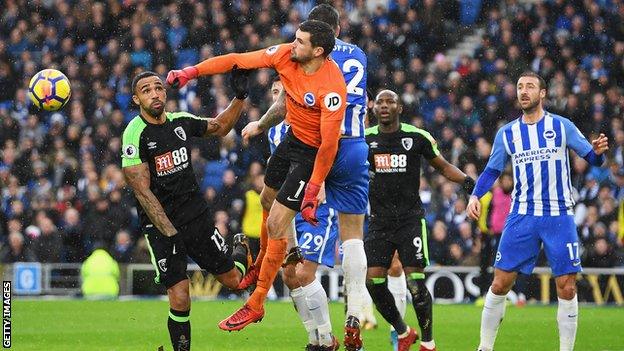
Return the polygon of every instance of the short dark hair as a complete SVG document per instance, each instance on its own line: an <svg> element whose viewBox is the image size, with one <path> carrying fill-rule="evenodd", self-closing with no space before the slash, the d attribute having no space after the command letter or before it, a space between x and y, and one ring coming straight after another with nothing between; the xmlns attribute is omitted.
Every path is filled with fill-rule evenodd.
<svg viewBox="0 0 624 351"><path fill-rule="evenodd" d="M524 71L523 74L522 72L518 78L518 79L522 77L530 77L537 78L539 82L539 86L540 90L543 89L547 89L547 84L543 77L536 73L532 71Z"/></svg>
<svg viewBox="0 0 624 351"><path fill-rule="evenodd" d="M332 6L328 4L321 4L314 7L309 14L308 17L309 20L317 20L328 24L334 29L338 27L339 23L339 12Z"/></svg>
<svg viewBox="0 0 624 351"><path fill-rule="evenodd" d="M271 80L271 84L278 82L281 82L281 77L277 74L275 74L272 78Z"/></svg>
<svg viewBox="0 0 624 351"><path fill-rule="evenodd" d="M132 81L131 85L132 93L134 94L138 83L141 79L146 78L152 76L159 76L158 74L152 71L143 71L135 76Z"/></svg>
<svg viewBox="0 0 624 351"><path fill-rule="evenodd" d="M313 47L322 47L324 50L323 56L326 57L332 52L335 44L335 33L333 29L327 23L316 20L308 20L300 24L299 29L304 32L310 33L310 40Z"/></svg>

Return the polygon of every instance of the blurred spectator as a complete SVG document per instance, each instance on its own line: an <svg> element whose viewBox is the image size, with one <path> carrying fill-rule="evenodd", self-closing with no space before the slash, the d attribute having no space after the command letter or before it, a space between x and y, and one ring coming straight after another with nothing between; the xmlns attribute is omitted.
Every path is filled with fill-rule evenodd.
<svg viewBox="0 0 624 351"><path fill-rule="evenodd" d="M116 261L120 263L128 263L132 261L133 247L131 237L127 230L122 230L116 233L115 242L111 250L111 254Z"/></svg>
<svg viewBox="0 0 624 351"><path fill-rule="evenodd" d="M37 261L44 263L54 263L61 262L61 256L63 244L61 236L56 227L50 218L44 217L41 221L40 226L41 234L34 240L32 244L37 256Z"/></svg>
<svg viewBox="0 0 624 351"><path fill-rule="evenodd" d="M37 257L33 251L29 247L25 246L24 237L20 232L11 232L8 236L8 245L2 247L0 251L0 261L3 263L28 262L37 261Z"/></svg>

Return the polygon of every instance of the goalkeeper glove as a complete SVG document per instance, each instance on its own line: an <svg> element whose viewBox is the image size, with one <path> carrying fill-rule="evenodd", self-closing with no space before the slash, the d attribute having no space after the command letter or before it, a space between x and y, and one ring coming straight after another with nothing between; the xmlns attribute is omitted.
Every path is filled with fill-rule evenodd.
<svg viewBox="0 0 624 351"><path fill-rule="evenodd" d="M301 214L304 220L309 223L315 226L318 225L318 221L316 217L316 211L318 207L318 195L321 189L322 188L318 185L308 182L308 183L305 189L304 196L301 206Z"/></svg>
<svg viewBox="0 0 624 351"><path fill-rule="evenodd" d="M234 92L237 99L244 100L248 95L248 82L249 70L239 69L235 64L231 72L230 80L230 84Z"/></svg>
<svg viewBox="0 0 624 351"><path fill-rule="evenodd" d="M181 70L173 70L168 73L166 80L167 83L176 89L181 88L186 85L188 81L197 78L199 74L198 68L191 66L185 68Z"/></svg>

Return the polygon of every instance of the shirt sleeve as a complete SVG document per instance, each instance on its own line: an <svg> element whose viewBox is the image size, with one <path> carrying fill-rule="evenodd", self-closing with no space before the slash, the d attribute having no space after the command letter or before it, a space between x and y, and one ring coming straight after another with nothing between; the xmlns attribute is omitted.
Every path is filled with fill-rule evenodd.
<svg viewBox="0 0 624 351"><path fill-rule="evenodd" d="M437 143L433 137L429 132L422 130L418 130L417 134L420 134L422 142L423 147L422 148L422 154L427 160L431 160L440 155L440 153L437 147Z"/></svg>
<svg viewBox="0 0 624 351"><path fill-rule="evenodd" d="M182 117L185 121L189 134L194 137L203 137L207 129L208 118L200 117L194 115L190 113L184 112Z"/></svg>
<svg viewBox="0 0 624 351"><path fill-rule="evenodd" d="M508 160L509 160L509 156L506 150L503 139L503 128L500 128L495 137L491 152L486 168L490 168L497 171L502 172L504 169Z"/></svg>
<svg viewBox="0 0 624 351"><path fill-rule="evenodd" d="M592 150L592 145L585 137L581 132L570 120L562 118L561 120L564 126L565 130L566 140L567 146L574 150L579 156L584 157Z"/></svg>
<svg viewBox="0 0 624 351"><path fill-rule="evenodd" d="M228 72L236 65L240 68L245 69L270 68L276 68L281 58L290 53L290 44L280 44L265 49L244 53L233 53L214 57L203 61L195 66L198 69L199 75L213 75Z"/></svg>
<svg viewBox="0 0 624 351"><path fill-rule="evenodd" d="M137 165L147 161L141 150L141 136L143 129L142 127L135 123L127 126L123 134L122 139L122 168Z"/></svg>
<svg viewBox="0 0 624 351"><path fill-rule="evenodd" d="M334 162L338 147L340 136L340 130L346 109L346 86L341 78L341 84L337 84L331 89L320 96L321 100L320 106L321 110L320 124L321 144L319 147L310 181L315 184L320 184L324 181L330 170Z"/></svg>

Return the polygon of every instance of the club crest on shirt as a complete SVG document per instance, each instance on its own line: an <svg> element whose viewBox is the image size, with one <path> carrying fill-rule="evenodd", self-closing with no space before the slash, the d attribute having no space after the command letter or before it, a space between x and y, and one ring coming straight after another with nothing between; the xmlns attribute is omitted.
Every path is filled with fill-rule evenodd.
<svg viewBox="0 0 624 351"><path fill-rule="evenodd" d="M310 106L314 106L315 102L315 97L313 93L309 92L307 92L306 94L305 92L303 99L306 105Z"/></svg>
<svg viewBox="0 0 624 351"><path fill-rule="evenodd" d="M278 49L278 45L273 45L275 46L272 46L266 49L266 51L265 51L267 55L273 55Z"/></svg>
<svg viewBox="0 0 624 351"><path fill-rule="evenodd" d="M158 265L159 269L163 272L165 272L167 271L166 258L165 258L158 260Z"/></svg>
<svg viewBox="0 0 624 351"><path fill-rule="evenodd" d="M186 141L186 138L187 140L186 134L184 130L181 126L174 128L174 132L181 140Z"/></svg>
<svg viewBox="0 0 624 351"><path fill-rule="evenodd" d="M545 130L543 133L543 137L547 140L552 140L556 138L556 132L553 130Z"/></svg>
<svg viewBox="0 0 624 351"><path fill-rule="evenodd" d="M406 151L408 151L412 148L413 144L413 139L411 138L402 138L401 141L402 145Z"/></svg>

